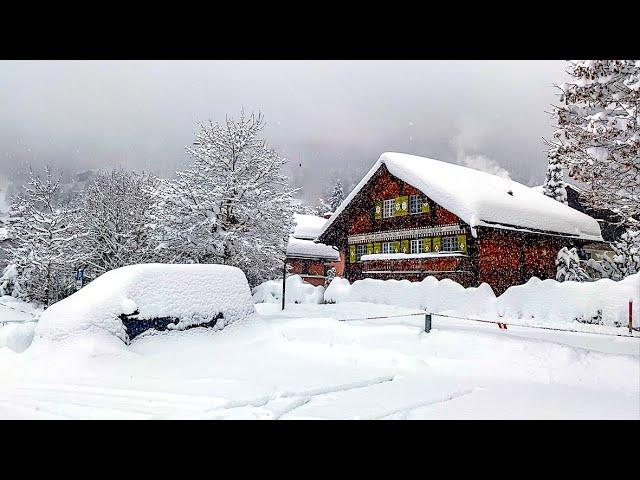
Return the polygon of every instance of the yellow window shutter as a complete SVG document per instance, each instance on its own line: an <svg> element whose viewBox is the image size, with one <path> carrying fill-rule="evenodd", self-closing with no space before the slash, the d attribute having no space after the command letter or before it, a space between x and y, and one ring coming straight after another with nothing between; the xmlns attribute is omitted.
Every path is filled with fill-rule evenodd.
<svg viewBox="0 0 640 480"><path fill-rule="evenodd" d="M433 241L433 252L439 252L441 249L441 238L439 237L434 237L432 243Z"/></svg>
<svg viewBox="0 0 640 480"><path fill-rule="evenodd" d="M458 242L458 248L461 252L466 253L467 253L467 248L466 235L462 234L457 236Z"/></svg>
<svg viewBox="0 0 640 480"><path fill-rule="evenodd" d="M400 241L393 241L392 243L391 241L393 253L399 253L401 248Z"/></svg>
<svg viewBox="0 0 640 480"><path fill-rule="evenodd" d="M374 248L373 250L373 245L372 243L368 243L366 247L366 250L367 254L373 254Z"/></svg>
<svg viewBox="0 0 640 480"><path fill-rule="evenodd" d="M432 250L432 242L431 238L426 238L422 240L423 244L423 251L426 253L430 253Z"/></svg>
<svg viewBox="0 0 640 480"><path fill-rule="evenodd" d="M374 250L374 254L380 254L381 252L381 243L378 242L373 244Z"/></svg>
<svg viewBox="0 0 640 480"><path fill-rule="evenodd" d="M404 216L408 214L408 196L400 196L395 198L395 209L394 216Z"/></svg>
<svg viewBox="0 0 640 480"><path fill-rule="evenodd" d="M355 263L356 261L356 246L354 245L350 245L349 248L349 259L350 263Z"/></svg>
<svg viewBox="0 0 640 480"><path fill-rule="evenodd" d="M430 207L428 201L426 197L423 198L422 209L422 213L427 213L430 211Z"/></svg>
<svg viewBox="0 0 640 480"><path fill-rule="evenodd" d="M401 252L406 254L409 253L409 240L402 240L401 243Z"/></svg>
<svg viewBox="0 0 640 480"><path fill-rule="evenodd" d="M382 201L380 200L376 200L375 203L375 213L374 217L377 221L378 220L382 219Z"/></svg>

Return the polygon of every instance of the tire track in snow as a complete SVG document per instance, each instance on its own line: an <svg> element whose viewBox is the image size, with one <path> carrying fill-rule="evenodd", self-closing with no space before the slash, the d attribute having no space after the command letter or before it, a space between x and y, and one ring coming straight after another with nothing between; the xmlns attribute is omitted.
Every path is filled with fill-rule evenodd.
<svg viewBox="0 0 640 480"><path fill-rule="evenodd" d="M301 407L312 401L315 398L325 395L353 390L356 389L365 388L384 383L394 381L394 376L387 376L375 379L349 383L337 388L333 387L332 389L326 388L319 388L310 391L316 393L309 393L306 395L299 395L299 400L293 402L288 408L284 408L276 414L274 414L274 419L277 420L296 409ZM295 396L284 394L282 398L295 398Z"/></svg>
<svg viewBox="0 0 640 480"><path fill-rule="evenodd" d="M325 387L319 387L311 389L299 391L286 390L282 393L247 401L231 401L221 407L210 409L203 413L219 412L236 408L249 407L254 407L258 408L263 407L269 409L269 403L284 399L292 399L291 403L285 407L272 411L273 419L278 419L291 411L304 405L319 396L362 388L366 388L375 385L392 381L394 380L394 376L388 375L369 379Z"/></svg>
<svg viewBox="0 0 640 480"><path fill-rule="evenodd" d="M481 388L477 387L471 389L455 392L437 400L431 400L422 402L418 402L408 407L404 407L388 411L388 412L371 417L371 419L383 419L390 416L403 413L407 414L411 411L416 409L447 402L473 393Z"/></svg>

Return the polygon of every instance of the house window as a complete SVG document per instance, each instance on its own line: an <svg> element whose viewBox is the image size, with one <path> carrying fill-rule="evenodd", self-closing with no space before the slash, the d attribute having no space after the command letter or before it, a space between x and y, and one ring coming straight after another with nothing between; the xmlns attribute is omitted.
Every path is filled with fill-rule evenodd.
<svg viewBox="0 0 640 480"><path fill-rule="evenodd" d="M356 246L356 261L360 261L362 256L366 254L366 244L360 244Z"/></svg>
<svg viewBox="0 0 640 480"><path fill-rule="evenodd" d="M449 237L444 237L442 238L442 242L441 251L459 251L458 237L456 236L447 236Z"/></svg>
<svg viewBox="0 0 640 480"><path fill-rule="evenodd" d="M423 197L420 195L412 195L411 194L409 203L410 205L410 214L417 214L422 213Z"/></svg>
<svg viewBox="0 0 640 480"><path fill-rule="evenodd" d="M383 218L386 218L393 217L395 212L395 200L393 199L387 199L389 200L384 200L383 207Z"/></svg>
<svg viewBox="0 0 640 480"><path fill-rule="evenodd" d="M417 239L415 240L411 240L410 249L410 253L412 254L416 254L423 253L423 243L422 239Z"/></svg>
<svg viewBox="0 0 640 480"><path fill-rule="evenodd" d="M383 243L382 244L382 253L385 254L389 254L393 253L391 242L385 242Z"/></svg>

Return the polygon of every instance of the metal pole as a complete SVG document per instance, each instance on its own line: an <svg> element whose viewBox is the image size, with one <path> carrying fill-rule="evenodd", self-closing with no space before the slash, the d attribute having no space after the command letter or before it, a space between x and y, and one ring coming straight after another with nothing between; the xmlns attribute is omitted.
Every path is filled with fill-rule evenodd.
<svg viewBox="0 0 640 480"><path fill-rule="evenodd" d="M425 316L425 332L428 333L430 332L432 323L432 316L430 313L426 313Z"/></svg>
<svg viewBox="0 0 640 480"><path fill-rule="evenodd" d="M632 312L633 310L633 302L630 298L629 300L628 315L628 326L629 334L633 334Z"/></svg>
<svg viewBox="0 0 640 480"><path fill-rule="evenodd" d="M282 297L282 308L280 309L284 310L285 308L285 303L286 283L286 279L287 267L286 258L283 262L283 276Z"/></svg>

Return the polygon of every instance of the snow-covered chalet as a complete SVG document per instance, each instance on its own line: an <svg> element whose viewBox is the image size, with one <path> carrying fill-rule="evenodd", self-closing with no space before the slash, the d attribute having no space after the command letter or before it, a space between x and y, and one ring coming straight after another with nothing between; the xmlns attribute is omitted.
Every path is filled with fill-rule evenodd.
<svg viewBox="0 0 640 480"><path fill-rule="evenodd" d="M555 277L557 252L564 246L577 247L603 241L598 222L591 217L543 195L520 183L484 172L437 160L399 153L384 153L323 226L316 240L337 247L346 259L344 275L350 281L364 278L421 280L430 274L440 279L449 278L465 286L477 286L486 281L498 295L511 286L524 283L533 276L543 279Z"/></svg>
<svg viewBox="0 0 640 480"><path fill-rule="evenodd" d="M327 222L326 218L313 215L294 214L295 229L288 242L286 253L286 260L289 267L289 274L299 274L305 282L315 285L324 285L329 268L335 267L337 276L342 275L344 263L341 259L338 250L329 245L313 241Z"/></svg>

